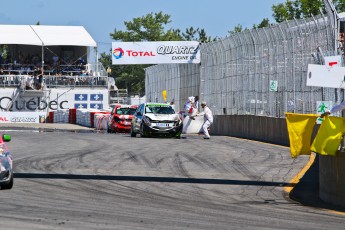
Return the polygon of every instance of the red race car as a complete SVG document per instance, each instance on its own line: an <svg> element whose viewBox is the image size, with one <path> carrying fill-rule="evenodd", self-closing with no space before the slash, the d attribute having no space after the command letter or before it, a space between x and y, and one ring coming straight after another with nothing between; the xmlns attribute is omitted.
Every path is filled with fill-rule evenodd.
<svg viewBox="0 0 345 230"><path fill-rule="evenodd" d="M129 133L131 128L131 122L133 118L133 114L134 114L138 106L134 105L116 105L113 109L109 118L107 132L110 133L118 133L116 132L123 133Z"/></svg>

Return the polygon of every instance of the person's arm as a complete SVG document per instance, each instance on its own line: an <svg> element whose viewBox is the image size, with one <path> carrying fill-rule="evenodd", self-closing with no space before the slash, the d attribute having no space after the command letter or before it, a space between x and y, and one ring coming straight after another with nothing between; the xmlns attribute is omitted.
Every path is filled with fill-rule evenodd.
<svg viewBox="0 0 345 230"><path fill-rule="evenodd" d="M338 105L337 105L333 107L332 108L329 112L332 113L334 113L342 110L345 109L345 101L343 101L343 102Z"/></svg>

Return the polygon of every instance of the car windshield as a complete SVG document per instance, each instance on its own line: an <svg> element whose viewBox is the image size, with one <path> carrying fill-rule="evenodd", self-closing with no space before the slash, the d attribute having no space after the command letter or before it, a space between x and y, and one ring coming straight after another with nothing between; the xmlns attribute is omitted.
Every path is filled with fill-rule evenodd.
<svg viewBox="0 0 345 230"><path fill-rule="evenodd" d="M133 115L135 113L136 109L134 108L119 108L116 110L116 114L123 115Z"/></svg>
<svg viewBox="0 0 345 230"><path fill-rule="evenodd" d="M167 106L151 105L145 107L145 111L146 113L163 114L173 114L175 113L173 109L171 108L173 107Z"/></svg>

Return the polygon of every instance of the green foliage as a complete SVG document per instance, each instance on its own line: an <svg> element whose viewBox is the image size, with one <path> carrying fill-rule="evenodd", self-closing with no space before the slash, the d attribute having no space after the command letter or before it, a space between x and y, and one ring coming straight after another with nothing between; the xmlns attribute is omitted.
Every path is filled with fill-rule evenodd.
<svg viewBox="0 0 345 230"><path fill-rule="evenodd" d="M230 34L239 33L237 32L242 32L243 30L243 29L242 25L239 24L233 28L233 30L227 32Z"/></svg>
<svg viewBox="0 0 345 230"><path fill-rule="evenodd" d="M320 9L325 14L325 9L324 0L286 0L286 2L275 5L272 6L273 16L278 23L282 22L282 21L295 19L306 18L311 16L320 14ZM338 12L345 12L345 0L332 0Z"/></svg>
<svg viewBox="0 0 345 230"><path fill-rule="evenodd" d="M333 2L335 5L338 12L338 13L343 12L345 12L345 0L333 0Z"/></svg>
<svg viewBox="0 0 345 230"><path fill-rule="evenodd" d="M255 29L267 27L270 25L269 19L268 18L264 18L258 25L254 24L253 27L253 29Z"/></svg>
<svg viewBox="0 0 345 230"><path fill-rule="evenodd" d="M3 60L7 59L8 53L8 45L4 44L6 45L0 45L0 54Z"/></svg>

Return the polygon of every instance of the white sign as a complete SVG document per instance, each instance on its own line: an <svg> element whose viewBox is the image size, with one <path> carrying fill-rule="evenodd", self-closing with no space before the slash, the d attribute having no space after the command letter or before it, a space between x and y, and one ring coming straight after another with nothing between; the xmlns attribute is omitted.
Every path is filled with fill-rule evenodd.
<svg viewBox="0 0 345 230"><path fill-rule="evenodd" d="M308 67L307 82L307 86L329 87L332 88L345 88L345 67L332 67L324 65L319 65L309 64Z"/></svg>
<svg viewBox="0 0 345 230"><path fill-rule="evenodd" d="M338 56L327 56L323 59L325 59L325 65L331 67L341 67L342 57L341 55L336 55Z"/></svg>
<svg viewBox="0 0 345 230"><path fill-rule="evenodd" d="M46 116L46 112L0 112L0 123L45 123Z"/></svg>
<svg viewBox="0 0 345 230"><path fill-rule="evenodd" d="M196 41L168 41L164 42L112 42L112 65L138 64L155 64L186 63L200 63L200 43Z"/></svg>

